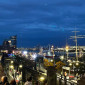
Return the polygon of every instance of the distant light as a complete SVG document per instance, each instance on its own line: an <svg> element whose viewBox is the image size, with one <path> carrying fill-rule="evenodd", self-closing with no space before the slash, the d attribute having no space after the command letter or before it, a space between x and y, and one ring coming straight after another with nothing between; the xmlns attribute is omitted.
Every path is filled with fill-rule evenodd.
<svg viewBox="0 0 85 85"><path fill-rule="evenodd" d="M9 67L13 69L15 67L12 65Z"/></svg>
<svg viewBox="0 0 85 85"><path fill-rule="evenodd" d="M11 43L11 40L7 41L10 43Z"/></svg>
<svg viewBox="0 0 85 85"><path fill-rule="evenodd" d="M12 51L13 55L15 52L16 51Z"/></svg>
<svg viewBox="0 0 85 85"><path fill-rule="evenodd" d="M22 68L22 65L19 65L19 68Z"/></svg>
<svg viewBox="0 0 85 85"><path fill-rule="evenodd" d="M38 56L37 55L36 53L32 55L33 60L34 59Z"/></svg>
<svg viewBox="0 0 85 85"><path fill-rule="evenodd" d="M53 59L51 59L51 62L53 62Z"/></svg>
<svg viewBox="0 0 85 85"><path fill-rule="evenodd" d="M76 65L77 66L80 64L77 62Z"/></svg>
<svg viewBox="0 0 85 85"><path fill-rule="evenodd" d="M69 62L71 62L70 58L68 61Z"/></svg>
<svg viewBox="0 0 85 85"><path fill-rule="evenodd" d="M53 44L52 47L53 48L54 48Z"/></svg>
<svg viewBox="0 0 85 85"><path fill-rule="evenodd" d="M64 58L64 56L60 56L60 59L63 60Z"/></svg>
<svg viewBox="0 0 85 85"><path fill-rule="evenodd" d="M69 66L72 66L72 63L69 63Z"/></svg>
<svg viewBox="0 0 85 85"><path fill-rule="evenodd" d="M11 61L11 64L15 63L13 62L15 61Z"/></svg>
<svg viewBox="0 0 85 85"><path fill-rule="evenodd" d="M70 50L69 49L69 46L66 46L66 51Z"/></svg>
<svg viewBox="0 0 85 85"><path fill-rule="evenodd" d="M73 62L74 63L75 63L74 59Z"/></svg>
<svg viewBox="0 0 85 85"><path fill-rule="evenodd" d="M23 55L27 55L28 52L27 51L23 51Z"/></svg>

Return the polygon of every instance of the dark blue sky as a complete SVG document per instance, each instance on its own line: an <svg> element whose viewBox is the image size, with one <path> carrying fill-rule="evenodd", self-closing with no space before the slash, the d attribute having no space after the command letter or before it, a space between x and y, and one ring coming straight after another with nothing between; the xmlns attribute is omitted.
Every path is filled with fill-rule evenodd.
<svg viewBox="0 0 85 85"><path fill-rule="evenodd" d="M45 45L52 44L58 46L65 46L66 42L66 38L68 42L70 45L71 45L75 43L70 43L71 40L68 39L70 35L72 35L74 34L70 32L74 30L75 30L75 26L80 32L80 34L85 34L85 0L0 0L0 44L2 44L2 41L12 35L18 35L18 47L31 47L35 46L39 44L41 45ZM85 39L81 40L78 41L79 45L85 45Z"/></svg>

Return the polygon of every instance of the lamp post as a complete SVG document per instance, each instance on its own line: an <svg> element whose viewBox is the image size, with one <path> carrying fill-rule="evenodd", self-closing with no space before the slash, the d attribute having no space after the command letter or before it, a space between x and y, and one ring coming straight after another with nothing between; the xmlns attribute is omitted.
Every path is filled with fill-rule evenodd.
<svg viewBox="0 0 85 85"><path fill-rule="evenodd" d="M21 85L23 85L22 78L22 70L21 73ZM23 69L21 68L23 67L21 63L19 66L20 69Z"/></svg>
<svg viewBox="0 0 85 85"><path fill-rule="evenodd" d="M70 77L70 73L72 64L70 61L69 65L70 67L69 71L69 75Z"/></svg>
<svg viewBox="0 0 85 85"><path fill-rule="evenodd" d="M15 74L14 69L14 64L13 66L14 62L15 61L11 60L10 63L9 69L11 70L11 77L13 77L14 79L15 75L14 72ZM9 73L10 75L10 70Z"/></svg>
<svg viewBox="0 0 85 85"><path fill-rule="evenodd" d="M54 46L52 44L51 50L53 54L53 63L55 67L55 61L54 56L55 58L54 50Z"/></svg>
<svg viewBox="0 0 85 85"><path fill-rule="evenodd" d="M55 58L54 50L54 46L52 46L51 49L53 60L50 60L50 62L54 62L53 63L52 67L51 65L47 67L47 81L48 85L56 85L57 81L56 76L56 70L55 65L55 61L54 56Z"/></svg>
<svg viewBox="0 0 85 85"><path fill-rule="evenodd" d="M45 79L46 78L42 76L38 79L40 80L40 85L42 85Z"/></svg>
<svg viewBox="0 0 85 85"><path fill-rule="evenodd" d="M67 81L66 79L67 73L65 71L64 76L65 85L66 85Z"/></svg>
<svg viewBox="0 0 85 85"><path fill-rule="evenodd" d="M76 61L76 65L75 63L77 70L76 76L77 78L77 85L78 85L78 77L79 79L78 74L79 76L78 71L79 61Z"/></svg>
<svg viewBox="0 0 85 85"><path fill-rule="evenodd" d="M10 65L9 68L10 69L9 74L13 79L14 76L14 66L12 65Z"/></svg>

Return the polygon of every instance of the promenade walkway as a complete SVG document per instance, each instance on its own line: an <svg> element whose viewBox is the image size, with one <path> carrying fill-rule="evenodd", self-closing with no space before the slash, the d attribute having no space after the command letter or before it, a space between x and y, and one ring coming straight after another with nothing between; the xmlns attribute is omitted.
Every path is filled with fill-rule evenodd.
<svg viewBox="0 0 85 85"><path fill-rule="evenodd" d="M4 71L0 62L0 80L1 82L1 77L4 76L5 76Z"/></svg>
<svg viewBox="0 0 85 85"><path fill-rule="evenodd" d="M80 78L82 79L78 81L79 85L85 85L85 77L82 77L84 78Z"/></svg>

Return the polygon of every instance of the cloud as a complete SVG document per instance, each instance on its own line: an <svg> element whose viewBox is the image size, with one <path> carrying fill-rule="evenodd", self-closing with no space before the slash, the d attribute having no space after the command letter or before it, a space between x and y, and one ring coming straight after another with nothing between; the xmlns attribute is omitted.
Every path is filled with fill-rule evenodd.
<svg viewBox="0 0 85 85"><path fill-rule="evenodd" d="M85 30L85 1L83 0L82 1L78 0L0 0L0 29L1 35L9 35L10 32L10 35L15 34L25 34L24 38L25 37L29 34L34 36L29 36L31 37L35 36L35 37L41 36L39 37L43 37L42 35L45 33L45 35L44 37L52 37L47 35L48 32L52 33L52 36L54 37L53 33L54 34L56 34L57 33L59 37L60 33L59 32L63 33L65 32L74 30L75 26L76 26L77 29L81 31L84 30ZM36 33L36 36L35 35Z"/></svg>

